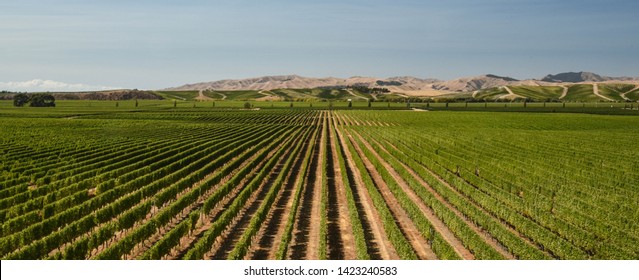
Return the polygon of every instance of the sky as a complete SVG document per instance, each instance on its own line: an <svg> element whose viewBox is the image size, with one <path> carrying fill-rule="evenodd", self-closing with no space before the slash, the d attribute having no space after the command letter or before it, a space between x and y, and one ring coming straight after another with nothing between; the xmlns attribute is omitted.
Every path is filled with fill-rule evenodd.
<svg viewBox="0 0 639 280"><path fill-rule="evenodd" d="M0 90L50 86L94 89L121 88L157 89L198 82L275 75L296 74L311 77L333 77L372 76L376 77L411 76L426 78L450 79L491 73L523 79L570 71L589 71L608 76L639 76L639 1L603 0L536 0L457 0L439 1L417 0L328 0L324 1L284 0L259 1L255 0L204 1L192 0L76 0L20 1L0 0Z"/></svg>

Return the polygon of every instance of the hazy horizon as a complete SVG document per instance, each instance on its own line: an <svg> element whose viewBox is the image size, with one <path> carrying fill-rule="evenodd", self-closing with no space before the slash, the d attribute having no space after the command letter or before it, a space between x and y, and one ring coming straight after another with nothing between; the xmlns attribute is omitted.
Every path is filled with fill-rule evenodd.
<svg viewBox="0 0 639 280"><path fill-rule="evenodd" d="M320 3L284 0L272 1L150 1L83 1L61 0L44 2L27 0L13 3L0 3L0 59L4 66L0 73L0 86L37 79L56 81L89 88L128 88L155 89L216 80L294 74L310 77L330 77L371 76L376 77L411 76L426 78L448 79L492 73L521 79L540 78L547 74L575 71L588 71L609 76L639 76L639 37L633 35L639 28L635 13L639 8L637 1L469 1L324 1Z"/></svg>

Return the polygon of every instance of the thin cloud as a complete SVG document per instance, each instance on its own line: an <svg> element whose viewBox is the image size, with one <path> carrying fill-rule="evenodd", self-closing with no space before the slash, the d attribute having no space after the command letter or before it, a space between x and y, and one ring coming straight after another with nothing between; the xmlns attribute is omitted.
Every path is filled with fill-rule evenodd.
<svg viewBox="0 0 639 280"><path fill-rule="evenodd" d="M0 82L0 90L3 90L17 92L70 92L89 91L93 91L108 90L117 89L116 87L100 86L81 84L73 84L50 80L34 79L34 80L18 82Z"/></svg>

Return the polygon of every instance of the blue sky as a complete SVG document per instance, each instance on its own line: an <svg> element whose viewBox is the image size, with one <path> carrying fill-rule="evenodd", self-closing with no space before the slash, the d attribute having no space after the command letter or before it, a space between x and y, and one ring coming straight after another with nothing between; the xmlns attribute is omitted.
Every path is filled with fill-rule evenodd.
<svg viewBox="0 0 639 280"><path fill-rule="evenodd" d="M212 1L133 0L129 1L65 0L35 1L0 1L0 82L42 79L78 84L153 89L211 80L285 74L321 77L377 76L382 77L409 75L425 78L447 79L491 73L519 78L539 78L547 74L569 71L591 71L606 75L639 76L639 16L639 1L550 1L460 0L438 1L375 0L309 1L298 0L254 1L250 0Z"/></svg>

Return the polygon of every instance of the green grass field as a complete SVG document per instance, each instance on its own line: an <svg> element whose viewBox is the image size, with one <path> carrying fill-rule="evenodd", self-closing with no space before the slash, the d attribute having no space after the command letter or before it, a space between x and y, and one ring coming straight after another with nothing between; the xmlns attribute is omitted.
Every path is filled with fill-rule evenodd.
<svg viewBox="0 0 639 280"><path fill-rule="evenodd" d="M244 91L213 91L216 93L221 94L227 96L227 100L243 101L252 100L265 96L262 94L258 93L258 91L250 90L246 90Z"/></svg>
<svg viewBox="0 0 639 280"><path fill-rule="evenodd" d="M566 96L563 100L565 101L588 102L596 102L602 100L594 94L592 85L587 85L573 85L568 87L568 92Z"/></svg>
<svg viewBox="0 0 639 280"><path fill-rule="evenodd" d="M536 101L553 100L558 100L562 93L563 92L563 88L555 86L510 86L509 88L516 94Z"/></svg>
<svg viewBox="0 0 639 280"><path fill-rule="evenodd" d="M635 101L639 101L639 88L628 93L626 93L626 97L630 99L631 100Z"/></svg>
<svg viewBox="0 0 639 280"><path fill-rule="evenodd" d="M634 85L622 84L599 84L599 93L602 95L612 99L620 102L626 100L620 94L628 92L634 89L635 87Z"/></svg>
<svg viewBox="0 0 639 280"><path fill-rule="evenodd" d="M501 88L490 88L492 89L481 90L476 94L475 99L484 100L494 100L503 95L507 95L508 93L505 89Z"/></svg>
<svg viewBox="0 0 639 280"><path fill-rule="evenodd" d="M419 103L423 111L407 110L404 103L373 102L370 110L367 102L321 102L251 102L258 110L243 110L243 101L208 101L204 102L161 100L121 102L58 101L57 108L14 108L9 101L0 101L0 218L1 222L0 258L8 259L305 259L311 252L323 259L342 259L346 256L367 259L638 259L639 251L639 153L639 110L624 103L565 103L527 103ZM377 250L382 243L391 251ZM608 115L614 112L634 115Z"/></svg>
<svg viewBox="0 0 639 280"><path fill-rule="evenodd" d="M203 91L203 95L205 95L207 97L218 100L222 100L224 97L225 96L221 94L214 91L206 90L208 91Z"/></svg>
<svg viewBox="0 0 639 280"><path fill-rule="evenodd" d="M170 100L177 99L175 100L188 101L193 100L199 95L199 91L156 91L155 93L161 96L166 99L172 99Z"/></svg>

